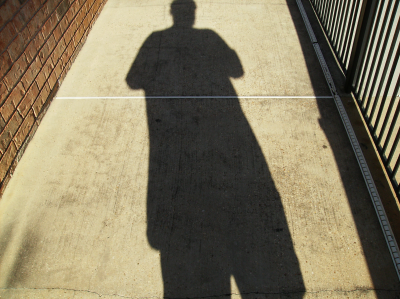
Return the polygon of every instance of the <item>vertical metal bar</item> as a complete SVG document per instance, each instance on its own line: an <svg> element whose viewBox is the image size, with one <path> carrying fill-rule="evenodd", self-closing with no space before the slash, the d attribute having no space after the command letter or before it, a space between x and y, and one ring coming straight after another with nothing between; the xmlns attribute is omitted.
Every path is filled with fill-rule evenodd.
<svg viewBox="0 0 400 299"><path fill-rule="evenodd" d="M342 2L341 0L336 0L335 3L334 16L332 20L331 28L332 34L331 43L334 49L336 50L335 43L336 35L336 31L338 24L338 20L340 12L340 6Z"/></svg>
<svg viewBox="0 0 400 299"><path fill-rule="evenodd" d="M382 27L375 52L372 61L376 62L378 60L377 58L379 54L379 49L381 48L383 36L385 36L385 30L387 22L389 19L390 14L391 10L391 4L393 4L392 0L388 5L386 9L386 11L384 19L384 23L385 27ZM362 102L362 106L365 105L367 98L366 94L367 96L370 86L371 80L373 77L374 72L372 71L376 68L377 72L379 72L379 67L376 67L377 63L374 63L374 68L370 70L368 75L367 82L366 82L363 95L364 95ZM390 26L389 28L388 26L388 32L389 30Z"/></svg>
<svg viewBox="0 0 400 299"><path fill-rule="evenodd" d="M377 143L380 144L383 138L384 132L389 120L392 109L396 100L397 94L399 92L400 88L400 76L399 76L390 104L388 109L388 113L386 114L382 128L378 137ZM384 143L383 150L384 151L386 151L388 145L389 139L389 134L391 135L394 129L394 127L398 119L398 118L400 111L400 103L399 103L394 114L394 118L390 126L388 136L387 135Z"/></svg>
<svg viewBox="0 0 400 299"><path fill-rule="evenodd" d="M322 19L322 22L324 25L326 33L327 33L327 20L329 13L329 11L332 5L332 1L328 1L330 0L326 1L326 4L324 12L321 19Z"/></svg>
<svg viewBox="0 0 400 299"><path fill-rule="evenodd" d="M331 21L334 16L334 9L337 2L335 1L331 1L331 4L328 9L328 14L326 18L327 20L326 30L328 37L332 38L331 37L331 26L330 28Z"/></svg>
<svg viewBox="0 0 400 299"><path fill-rule="evenodd" d="M354 30L356 27L357 16L358 12L357 9L361 0L356 0L353 4L352 10L353 16L351 22L351 26L349 26L349 31L347 36L345 50L346 48L346 50L343 57L343 67L346 71L346 75L348 73L348 69L346 66L350 58L349 55L351 56L351 49L354 48L354 43L352 47L351 48L351 43L354 32Z"/></svg>
<svg viewBox="0 0 400 299"><path fill-rule="evenodd" d="M397 0L393 9L391 17L388 28L383 45L382 46L382 51L381 51L377 66L377 70L374 75L373 78L372 85L369 93L368 96L366 108L368 110L370 105L372 102L372 97L375 89L377 78L378 80L379 71L381 68L382 63L385 55L385 50L389 41L390 36L392 31L388 30L393 27L393 25L400 2L400 0ZM398 23L396 30L397 34L398 34L399 27L400 23Z"/></svg>
<svg viewBox="0 0 400 299"><path fill-rule="evenodd" d="M323 4L323 0L321 0L317 2L315 6L316 6L316 10L320 16L321 12L321 5Z"/></svg>
<svg viewBox="0 0 400 299"><path fill-rule="evenodd" d="M314 10L318 12L318 7L321 1L319 0L309 0L309 1L314 9Z"/></svg>
<svg viewBox="0 0 400 299"><path fill-rule="evenodd" d="M390 164L392 160L397 147L400 140L400 130L398 130L398 131L395 138L394 144L393 144L386 163L387 165L391 165Z"/></svg>
<svg viewBox="0 0 400 299"><path fill-rule="evenodd" d="M359 25L357 29L354 41L353 48L350 58L349 66L346 78L345 89L348 93L352 90L355 78L360 68L361 63L364 57L368 38L371 30L376 9L379 0L364 0L361 10L359 20Z"/></svg>
<svg viewBox="0 0 400 299"><path fill-rule="evenodd" d="M324 0L314 1L310 0L311 3L314 8L314 10L317 12L318 18L321 14L321 7L323 3Z"/></svg>
<svg viewBox="0 0 400 299"><path fill-rule="evenodd" d="M341 27L343 19L344 14L344 10L343 8L345 0L340 0L340 3L338 9L337 21L336 22L334 31L335 31L333 42L334 47L336 48L336 52L340 52L337 50L339 50L337 46L339 38L339 37L341 34Z"/></svg>
<svg viewBox="0 0 400 299"><path fill-rule="evenodd" d="M395 177L399 168L400 164L400 156L399 156L394 168L392 172L391 173L388 171L389 172L391 176L391 180L395 183L397 184L396 179L395 181ZM399 192L400 184L397 189L397 193ZM389 168L388 166L387 169Z"/></svg>
<svg viewBox="0 0 400 299"><path fill-rule="evenodd" d="M348 23L347 26L351 25L350 24L350 16L349 12L350 5L350 1L345 1L346 3L345 10L343 14L343 23L341 24L340 31L344 31L346 28L346 22L348 19ZM341 59L343 55L344 51L343 45L345 34L345 32L342 32L344 33L340 35L338 43L338 49L339 59Z"/></svg>
<svg viewBox="0 0 400 299"><path fill-rule="evenodd" d="M329 35L331 39L331 41L333 40L333 36L334 32L333 31L337 14L339 2L338 0L334 1L331 2L334 2L333 10L331 16L330 14L328 29Z"/></svg>
<svg viewBox="0 0 400 299"><path fill-rule="evenodd" d="M378 32L379 25L385 4L385 2L381 0L380 6L378 10L378 14L373 31L373 33L370 42L371 43L367 54L365 68L361 76L358 76L358 80L356 81L355 88L355 92L356 94L360 94L361 89L364 83L365 79L367 73L371 73L371 71L375 65L371 62L370 72L367 72L368 68L367 69L367 64L371 61L370 59L373 51L373 47L376 36ZM376 53L382 40L383 32L382 30L379 36L378 42L376 44ZM389 8L386 12L384 19L384 23L383 23L381 28L385 28L387 21L389 12ZM375 62L375 59L371 60Z"/></svg>
<svg viewBox="0 0 400 299"><path fill-rule="evenodd" d="M388 80L382 99L374 129L373 134L376 134L379 120L383 111L384 103L385 100L388 95L391 82L391 77L392 79L397 68L397 66L400 56L400 46L399 46L396 53L391 70L389 74ZM377 93L378 97L381 93L382 88L386 77L386 73L390 63L394 49L395 45L397 44L397 40L400 30L400 21L397 27L396 32L393 38L391 47L389 52L387 58L383 72L382 72L380 84ZM376 100L372 109L371 116L370 118L372 119L374 115L377 101ZM388 110L389 114L391 110Z"/></svg>
<svg viewBox="0 0 400 299"><path fill-rule="evenodd" d="M323 16L326 20L326 15L330 6L331 2L330 0L326 0L325 2L324 0L324 8L323 6L325 16Z"/></svg>
<svg viewBox="0 0 400 299"><path fill-rule="evenodd" d="M319 13L319 9L321 2L321 0L316 1L310 0L311 5L313 6L315 10Z"/></svg>

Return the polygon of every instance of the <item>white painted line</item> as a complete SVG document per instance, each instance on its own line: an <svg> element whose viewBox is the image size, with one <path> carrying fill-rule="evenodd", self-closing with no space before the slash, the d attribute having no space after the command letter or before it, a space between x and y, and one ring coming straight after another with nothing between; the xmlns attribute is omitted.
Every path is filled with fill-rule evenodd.
<svg viewBox="0 0 400 299"><path fill-rule="evenodd" d="M346 111L338 94L333 80L321 50L311 26L309 26L309 20L301 1L297 0L296 1L306 25L306 27L322 68L327 82L329 86L336 105L349 138L358 162L368 189L370 195L376 212L382 229L398 276L400 280L400 259L399 248L395 239L380 198L364 156L353 129Z"/></svg>
<svg viewBox="0 0 400 299"><path fill-rule="evenodd" d="M111 97L56 97L56 99L64 100L81 99L144 99L142 98L151 99L238 99L236 98L243 99L333 99L333 96L127 96L115 97L109 96Z"/></svg>

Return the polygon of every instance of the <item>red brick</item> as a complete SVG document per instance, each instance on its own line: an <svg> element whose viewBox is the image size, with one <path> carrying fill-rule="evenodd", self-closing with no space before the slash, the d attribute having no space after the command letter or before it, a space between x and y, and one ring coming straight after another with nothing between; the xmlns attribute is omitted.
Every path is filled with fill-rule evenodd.
<svg viewBox="0 0 400 299"><path fill-rule="evenodd" d="M37 48L38 51L41 47L42 47L45 42L44 36L40 33L42 32L37 32L39 33L35 36L34 41Z"/></svg>
<svg viewBox="0 0 400 299"><path fill-rule="evenodd" d="M25 54L22 54L19 59L15 62L14 63L9 71L4 78L4 80L8 88L12 88L19 80L20 78L27 68L28 64Z"/></svg>
<svg viewBox="0 0 400 299"><path fill-rule="evenodd" d="M14 141L16 145L17 149L19 149L22 145L29 133L35 122L35 119L33 110L31 109L14 137Z"/></svg>
<svg viewBox="0 0 400 299"><path fill-rule="evenodd" d="M39 93L39 90L35 82L34 84L32 84L30 89L26 92L25 96L20 103L17 108L17 109L23 118L25 118L28 112L31 108L37 97Z"/></svg>
<svg viewBox="0 0 400 299"><path fill-rule="evenodd" d="M57 42L61 39L62 35L61 28L61 24L58 24L54 30L53 33L54 37Z"/></svg>
<svg viewBox="0 0 400 299"><path fill-rule="evenodd" d="M7 122L11 116L14 112L19 103L25 94L25 91L22 85L22 83L19 83L11 92L4 103L0 108L0 112L4 120Z"/></svg>
<svg viewBox="0 0 400 299"><path fill-rule="evenodd" d="M72 64L72 63L71 59L69 59L65 66L66 73L67 72L68 72Z"/></svg>
<svg viewBox="0 0 400 299"><path fill-rule="evenodd" d="M79 21L78 23L76 19L75 18L74 22L73 22L69 25L73 28L73 32L74 32L78 29L79 25Z"/></svg>
<svg viewBox="0 0 400 299"><path fill-rule="evenodd" d="M13 5L17 10L19 9L21 5L21 1L17 0L8 0L9 3L10 1L10 5Z"/></svg>
<svg viewBox="0 0 400 299"><path fill-rule="evenodd" d="M57 19L55 14L53 14L46 22L43 26L41 31L42 31L44 38L47 39L50 34L51 34L57 23Z"/></svg>
<svg viewBox="0 0 400 299"><path fill-rule="evenodd" d="M60 22L59 24L61 29L61 32L62 34L67 30L68 26L68 20L66 15L64 15L64 16Z"/></svg>
<svg viewBox="0 0 400 299"><path fill-rule="evenodd" d="M42 67L42 65L40 61L39 57L36 57L35 59L30 66L27 71L31 72L32 76L35 78L41 69Z"/></svg>
<svg viewBox="0 0 400 299"><path fill-rule="evenodd" d="M80 2L79 1L75 1L75 2L71 4L71 6L75 14L79 11L79 9L82 5L84 1Z"/></svg>
<svg viewBox="0 0 400 299"><path fill-rule="evenodd" d="M53 69L57 63L58 60L57 55L56 48L50 56L49 58L49 60L50 58L53 63Z"/></svg>
<svg viewBox="0 0 400 299"><path fill-rule="evenodd" d="M37 84L39 89L43 89L42 88L47 80L46 76L45 75L43 68L42 69L38 74L35 80L35 81Z"/></svg>
<svg viewBox="0 0 400 299"><path fill-rule="evenodd" d="M84 18L84 17L87 13L88 9L90 8L89 3L90 5L89 1L86 1L84 5L82 7L80 11L81 11L83 15L82 18Z"/></svg>
<svg viewBox="0 0 400 299"><path fill-rule="evenodd" d="M1 159L0 164L0 180L2 181L5 177L17 153L17 149L14 143L12 142L6 151Z"/></svg>
<svg viewBox="0 0 400 299"><path fill-rule="evenodd" d="M84 23L84 28L87 29L89 27L90 23L90 19L92 18L88 15L87 15L84 20L83 25Z"/></svg>
<svg viewBox="0 0 400 299"><path fill-rule="evenodd" d="M50 93L50 89L47 84L43 87L43 88L39 94L39 95L33 105L33 109L35 113L35 117L38 117L39 113L40 113L43 106L45 104L48 97Z"/></svg>
<svg viewBox="0 0 400 299"><path fill-rule="evenodd" d="M53 35L50 35L49 40L48 38L47 43L49 47L49 50L51 53L56 45L56 41Z"/></svg>
<svg viewBox="0 0 400 299"><path fill-rule="evenodd" d="M60 20L65 14L68 9L69 9L71 0L61 0L61 1L56 10L57 15L57 19Z"/></svg>
<svg viewBox="0 0 400 299"><path fill-rule="evenodd" d="M53 12L58 5L60 1L60 0L55 0L51 1L47 1L45 5L47 6L47 9L50 13Z"/></svg>
<svg viewBox="0 0 400 299"><path fill-rule="evenodd" d="M33 37L30 33L28 27L25 27L21 32L22 36L24 38L24 42L26 46L27 45Z"/></svg>
<svg viewBox="0 0 400 299"><path fill-rule="evenodd" d="M42 33L45 39L47 39L47 38L50 34L52 30L49 19L42 27L41 29L41 33Z"/></svg>
<svg viewBox="0 0 400 299"><path fill-rule="evenodd" d="M74 26L70 26L66 31L64 34L64 39L66 44L69 45L70 41L71 43L72 38L74 35L75 31Z"/></svg>
<svg viewBox="0 0 400 299"><path fill-rule="evenodd" d="M83 10L80 10L78 14L77 15L76 19L75 19L78 25L79 26L83 20L85 16L85 14Z"/></svg>
<svg viewBox="0 0 400 299"><path fill-rule="evenodd" d="M52 60L54 64L58 64L57 63L63 52L65 48L65 45L63 40L61 40L56 46L52 54Z"/></svg>
<svg viewBox="0 0 400 299"><path fill-rule="evenodd" d="M74 39L73 37L74 46L77 47L81 38L82 38L84 31L82 27L80 27L75 34Z"/></svg>
<svg viewBox="0 0 400 299"><path fill-rule="evenodd" d="M73 52L73 48L74 48L72 43L70 43L66 48L62 56L62 59L64 63L64 65L66 65L70 59L71 56Z"/></svg>
<svg viewBox="0 0 400 299"><path fill-rule="evenodd" d="M25 21L26 22L27 22L33 17L35 13L35 12L39 9L35 7L35 5L34 1L28 1L21 10L21 13Z"/></svg>
<svg viewBox="0 0 400 299"><path fill-rule="evenodd" d="M0 150L1 152L5 152L11 141L21 124L23 120L18 111L15 111L15 112L10 120L7 124L4 129L0 135Z"/></svg>
<svg viewBox="0 0 400 299"><path fill-rule="evenodd" d="M89 14L91 17L92 19L93 17L93 16L95 13L98 7L99 3L97 2L95 2L91 7L89 13Z"/></svg>
<svg viewBox="0 0 400 299"><path fill-rule="evenodd" d="M73 7L71 6L68 10L65 15L68 21L68 23L71 23L75 16L75 11Z"/></svg>
<svg viewBox="0 0 400 299"><path fill-rule="evenodd" d="M36 14L28 24L27 26L28 26L29 31L33 37L38 30L40 30L45 19L44 9L42 7Z"/></svg>
<svg viewBox="0 0 400 299"><path fill-rule="evenodd" d="M60 82L62 82L65 78L67 70L65 67L61 72L61 75L59 77Z"/></svg>
<svg viewBox="0 0 400 299"><path fill-rule="evenodd" d="M59 21L57 17L57 13L54 11L51 16L50 18L50 22L53 30L55 28Z"/></svg>
<svg viewBox="0 0 400 299"><path fill-rule="evenodd" d="M56 65L54 69L54 70L56 74L57 78L60 78L63 68L63 61L60 59Z"/></svg>
<svg viewBox="0 0 400 299"><path fill-rule="evenodd" d="M4 119L0 116L0 132L2 132L3 131L6 124L5 123Z"/></svg>
<svg viewBox="0 0 400 299"><path fill-rule="evenodd" d="M42 69L47 80L48 77L49 78L50 75L54 67L53 63L50 57L49 57L46 62L43 66Z"/></svg>
<svg viewBox="0 0 400 299"><path fill-rule="evenodd" d="M31 41L26 48L24 52L27 58L28 63L30 63L36 55L37 53L37 49L34 43L34 41Z"/></svg>
<svg viewBox="0 0 400 299"><path fill-rule="evenodd" d="M12 21L12 23L17 31L18 32L20 32L25 24L25 21L22 15L20 14L22 13L17 13L19 14L15 15Z"/></svg>
<svg viewBox="0 0 400 299"><path fill-rule="evenodd" d="M9 55L7 51L6 51L2 53L0 57L0 78L2 78L6 73L9 69L11 67L12 63L11 57Z"/></svg>
<svg viewBox="0 0 400 299"><path fill-rule="evenodd" d="M90 7L94 7L93 6L95 2L96 1L90 0L92 1L87 1L88 5L87 10L88 11L92 8Z"/></svg>
<svg viewBox="0 0 400 299"><path fill-rule="evenodd" d="M40 8L42 4L41 0L31 0L32 5L33 4L35 11L36 11Z"/></svg>
<svg viewBox="0 0 400 299"><path fill-rule="evenodd" d="M3 103L3 102L6 98L7 97L9 92L3 80L1 81L0 82L0 104Z"/></svg>
<svg viewBox="0 0 400 299"><path fill-rule="evenodd" d="M21 79L21 83L22 83L25 89L26 90L27 90L35 79L35 73L33 73L31 68L28 68L27 70Z"/></svg>
<svg viewBox="0 0 400 299"><path fill-rule="evenodd" d="M0 52L2 52L8 45L13 39L17 33L11 21L1 30L0 35Z"/></svg>
<svg viewBox="0 0 400 299"><path fill-rule="evenodd" d="M24 51L25 47L25 41L22 35L23 34L18 34L14 40L12 42L7 49L8 52L12 60L12 61L16 61L19 57L22 52Z"/></svg>
<svg viewBox="0 0 400 299"><path fill-rule="evenodd" d="M50 53L49 45L47 44L48 43L44 44L40 51L38 57L39 55L40 60L42 63L43 64L44 64L48 57Z"/></svg>
<svg viewBox="0 0 400 299"><path fill-rule="evenodd" d="M31 62L37 54L40 49L44 43L44 39L41 33L40 33L35 36L34 40L31 41L27 47L25 51L26 56L28 61Z"/></svg>
<svg viewBox="0 0 400 299"><path fill-rule="evenodd" d="M3 118L6 122L10 118L13 113L15 109L13 104L12 99L11 97L7 97L6 101L3 104L0 108L0 113Z"/></svg>
<svg viewBox="0 0 400 299"><path fill-rule="evenodd" d="M6 3L1 6L0 13L0 27L1 27L7 22L11 20L13 15L15 14L18 8L13 5L10 1L7 1Z"/></svg>
<svg viewBox="0 0 400 299"><path fill-rule="evenodd" d="M53 88L56 84L57 82L57 78L58 78L56 74L55 70L53 70L49 77L48 82L49 85L52 90Z"/></svg>

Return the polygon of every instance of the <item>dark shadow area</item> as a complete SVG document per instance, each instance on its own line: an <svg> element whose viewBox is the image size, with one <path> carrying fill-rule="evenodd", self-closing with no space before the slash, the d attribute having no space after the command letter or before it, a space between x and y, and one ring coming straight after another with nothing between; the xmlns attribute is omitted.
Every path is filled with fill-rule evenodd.
<svg viewBox="0 0 400 299"><path fill-rule="evenodd" d="M236 53L214 31L194 29L195 5L193 1L177 0L170 7L175 22L171 28L151 34L143 44L126 78L128 85L133 89L141 89L145 91L150 144L148 191L147 202L148 240L152 247L160 251L165 298L199 298L231 295L231 278L233 276L243 298L254 298L262 294L269 294L268 298L302 298L305 288L280 197L277 191L260 147L244 114L230 79L243 76L243 69ZM158 99L151 96L207 96L210 98L178 98ZM231 96L227 99L211 98L214 96Z"/></svg>
<svg viewBox="0 0 400 299"><path fill-rule="evenodd" d="M321 117L319 122L329 142L330 147L334 155L349 204L362 246L365 258L376 293L377 298L400 298L400 284L374 208L355 156L336 107L333 101L317 100ZM314 91L319 88L324 77L298 7L294 0L286 0L303 50L303 52ZM315 33L333 76L338 85L337 90L349 99L350 95L344 95L341 89L344 83L344 79L337 66L326 41L308 1L302 1Z"/></svg>

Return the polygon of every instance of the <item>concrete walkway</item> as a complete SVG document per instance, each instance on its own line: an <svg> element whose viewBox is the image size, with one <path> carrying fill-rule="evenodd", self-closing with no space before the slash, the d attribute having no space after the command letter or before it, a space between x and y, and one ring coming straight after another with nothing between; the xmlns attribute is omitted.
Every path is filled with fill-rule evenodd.
<svg viewBox="0 0 400 299"><path fill-rule="evenodd" d="M325 298L400 298L400 285L365 184L302 20L294 0L197 0L195 28L171 28L170 0L109 0L18 166L0 202L0 298ZM190 22L191 8L179 6L173 9L177 22Z"/></svg>

